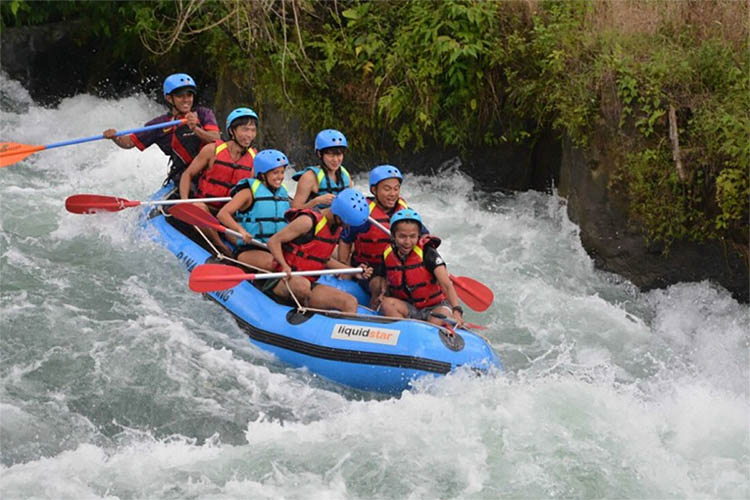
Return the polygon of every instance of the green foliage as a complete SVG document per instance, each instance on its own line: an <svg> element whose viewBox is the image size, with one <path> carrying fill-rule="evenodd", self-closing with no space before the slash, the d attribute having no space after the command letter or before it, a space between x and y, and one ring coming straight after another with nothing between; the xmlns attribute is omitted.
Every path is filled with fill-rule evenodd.
<svg viewBox="0 0 750 500"><path fill-rule="evenodd" d="M82 44L92 40L107 40L107 50L111 52L113 59L126 57L129 51L138 46L138 32L130 28L137 12L151 9L156 3L141 1L116 2L111 1L74 0L12 0L0 2L0 24L1 28L21 26L37 25L56 22L77 23L81 27L77 31L77 42Z"/></svg>
<svg viewBox="0 0 750 500"><path fill-rule="evenodd" d="M344 130L358 152L373 154L394 147L417 150L437 145L463 150L504 143L534 143L542 131L552 129L585 149L594 140L610 149L611 157L626 159L612 179L612 189L627 196L632 222L643 228L649 239L669 245L676 240L732 239L747 244L750 149L750 75L747 36L728 39L722 22L691 18L695 9L730 8L747 18L747 7L735 2L689 4L574 0L530 2L456 0L368 1L363 0L238 2L231 0L169 2L32 2L13 0L0 3L3 26L85 18L90 36L137 37L169 54L190 39L197 40L198 58L219 73L218 78L232 78L252 87L257 100L272 102L294 115L313 132L330 126ZM678 179L672 155L668 115L670 105L676 109L682 160L688 179ZM655 28L638 30L638 17L631 23L611 18L630 13L632 8L656 23Z"/></svg>
<svg viewBox="0 0 750 500"><path fill-rule="evenodd" d="M706 213L702 209L702 195L704 188L704 179L700 175L693 184L686 184L680 181L672 163L671 150L664 144L657 149L647 149L628 155L625 167L625 178L630 200L630 210L635 219L645 230L648 241L665 243L665 252L668 251L672 242L685 239L696 241L703 241L717 236Z"/></svg>

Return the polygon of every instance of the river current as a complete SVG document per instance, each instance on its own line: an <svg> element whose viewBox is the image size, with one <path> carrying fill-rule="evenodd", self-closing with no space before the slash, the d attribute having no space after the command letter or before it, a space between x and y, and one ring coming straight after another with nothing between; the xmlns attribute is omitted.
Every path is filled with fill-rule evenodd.
<svg viewBox="0 0 750 500"><path fill-rule="evenodd" d="M74 193L93 193L145 200L159 187L166 173L166 159L155 146L144 152L120 150L106 140L35 153L20 163L0 169L0 492L3 498L415 498L746 498L750 495L750 321L748 305L738 304L725 289L708 282L684 283L643 294L622 277L597 270L581 246L577 226L567 219L564 199L535 191L510 195L479 192L458 166L444 165L434 177L406 175L402 193L443 240L440 250L453 274L472 276L495 289L495 304L485 313L467 313L467 320L488 326L485 335L506 366L501 375L476 378L465 372L420 381L397 399L356 392L285 365L253 346L224 309L188 290L186 273L174 257L139 229L137 209L88 216L66 213L63 200ZM20 84L0 75L0 140L39 145L98 134L106 128L135 128L163 110L143 95L114 100L79 94L50 109L35 104ZM366 166L354 166L356 186L366 192Z"/></svg>

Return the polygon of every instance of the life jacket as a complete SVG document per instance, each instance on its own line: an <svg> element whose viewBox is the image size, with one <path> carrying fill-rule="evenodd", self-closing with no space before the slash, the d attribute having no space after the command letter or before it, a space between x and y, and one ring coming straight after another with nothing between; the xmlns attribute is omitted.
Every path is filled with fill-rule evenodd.
<svg viewBox="0 0 750 500"><path fill-rule="evenodd" d="M351 176L344 166L340 166L335 175L337 180L331 181L324 168L318 167L310 166L294 174L291 179L297 181L308 171L314 171L317 180L318 188L317 193L312 191L310 193L307 202L319 196L331 193L335 195L349 187L351 180ZM330 205L317 205L318 209L326 208Z"/></svg>
<svg viewBox="0 0 750 500"><path fill-rule="evenodd" d="M171 149L169 153L170 160L169 171L165 184L172 179L177 185L182 174L197 155L202 147L206 144L186 124L175 127L171 135L170 142Z"/></svg>
<svg viewBox="0 0 750 500"><path fill-rule="evenodd" d="M309 232L296 238L282 246L284 258L293 271L321 270L325 268L333 253L338 243L343 226L337 227L335 231L331 231L331 222L317 211L309 209L291 209L286 212L285 219L290 223L296 218L304 215L313 218L313 226ZM318 280L315 275L306 277L312 282ZM277 262L276 269L281 270L280 266Z"/></svg>
<svg viewBox="0 0 750 500"><path fill-rule="evenodd" d="M416 245L404 261L400 259L394 246L390 245L385 250L383 255L386 271L386 279L392 296L409 302L419 309L435 305L447 299L435 276L425 267L423 259L424 246Z"/></svg>
<svg viewBox="0 0 750 500"><path fill-rule="evenodd" d="M372 266L380 263L385 249L390 245L391 241L390 235L385 233L374 224L371 223L368 231L362 233L358 233L355 240L355 251L353 257L355 262L360 263L366 263ZM390 228L390 216L397 211L408 207L407 203L401 197L392 210L388 213L381 209L374 198L368 198L369 202L369 213L371 217L380 223L386 228Z"/></svg>
<svg viewBox="0 0 750 500"><path fill-rule="evenodd" d="M215 156L212 165L203 173L198 182L197 192L199 197L227 197L232 189L241 179L253 177L253 162L257 151L253 148L248 148L236 163L232 158L226 141L215 141Z"/></svg>
<svg viewBox="0 0 750 500"><path fill-rule="evenodd" d="M235 220L255 239L265 243L271 236L288 224L283 214L290 208L289 195L283 183L274 193L259 179L246 178L239 181L231 190L231 196L244 189L251 189L253 198L251 206L246 211L237 211L234 216Z"/></svg>

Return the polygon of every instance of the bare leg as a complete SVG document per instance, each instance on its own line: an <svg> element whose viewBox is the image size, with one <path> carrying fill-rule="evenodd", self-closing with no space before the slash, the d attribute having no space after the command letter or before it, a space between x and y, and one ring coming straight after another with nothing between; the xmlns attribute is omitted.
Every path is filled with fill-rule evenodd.
<svg viewBox="0 0 750 500"><path fill-rule="evenodd" d="M443 315L451 319L452 311L449 307L445 306L440 306L433 309L433 312ZM447 323L443 320L437 317L431 315L428 318L428 322L441 326L448 324L450 327L450 323Z"/></svg>
<svg viewBox="0 0 750 500"><path fill-rule="evenodd" d="M377 309L379 305L387 286L386 281L382 276L376 276L371 279L369 283L370 299L369 307L372 309Z"/></svg>
<svg viewBox="0 0 750 500"><path fill-rule="evenodd" d="M311 287L311 283L306 278L298 276L293 276L288 280L289 286L297 299L302 306L306 306L310 303ZM284 280L280 280L273 290L274 294L281 299L291 299L290 295Z"/></svg>
<svg viewBox="0 0 750 500"><path fill-rule="evenodd" d="M386 297L382 299L381 311L384 316L400 317L405 318L408 316L408 307L406 302L392 297Z"/></svg>
<svg viewBox="0 0 750 500"><path fill-rule="evenodd" d="M262 250L247 250L238 255L238 260L256 268L268 270L272 270L275 262L273 258L269 252Z"/></svg>
<svg viewBox="0 0 750 500"><path fill-rule="evenodd" d="M310 299L310 306L315 308L326 309L336 309L343 312L352 313L356 313L358 303L355 297L348 293L338 289L324 285L317 285L312 291Z"/></svg>
<svg viewBox="0 0 750 500"><path fill-rule="evenodd" d="M225 255L232 255L232 251L227 247L221 239L217 231L213 229L207 228L200 229L205 233L206 237L212 242L219 251ZM215 214L214 210L210 208L207 204L200 202L194 204L212 215L216 215Z"/></svg>

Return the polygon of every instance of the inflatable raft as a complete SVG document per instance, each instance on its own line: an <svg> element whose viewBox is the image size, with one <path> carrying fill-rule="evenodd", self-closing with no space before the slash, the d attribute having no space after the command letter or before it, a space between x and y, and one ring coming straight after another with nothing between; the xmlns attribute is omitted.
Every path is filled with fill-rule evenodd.
<svg viewBox="0 0 750 500"><path fill-rule="evenodd" d="M305 367L315 374L356 389L397 395L408 388L418 377L444 375L463 365L479 373L502 369L500 361L484 338L470 331L459 329L453 337L445 330L424 322L409 320L396 320L384 318L361 306L356 317L336 312L302 312L293 307L277 303L245 280L232 289L206 294L233 315L252 343L276 356L283 362L296 367ZM215 260L197 229L174 218L158 207L145 212L144 226L154 228L156 239L172 252L188 271L201 264ZM354 281L325 276L320 278L321 282L353 293L361 304L367 304L367 295ZM153 199L166 199L174 189L168 186L155 193Z"/></svg>

